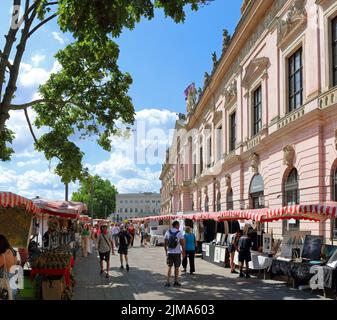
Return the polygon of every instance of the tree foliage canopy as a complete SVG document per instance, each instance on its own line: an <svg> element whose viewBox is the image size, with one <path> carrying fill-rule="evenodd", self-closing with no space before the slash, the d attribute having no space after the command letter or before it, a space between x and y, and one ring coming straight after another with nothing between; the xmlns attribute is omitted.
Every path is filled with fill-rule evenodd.
<svg viewBox="0 0 337 320"><path fill-rule="evenodd" d="M115 211L116 205L116 194L118 193L116 187L108 180L103 179L97 175L93 176L89 176L86 178L81 180L80 187L78 191L72 194L72 201L77 201L85 203L87 205L90 215L93 207L94 218L105 218L105 213L108 216Z"/></svg>
<svg viewBox="0 0 337 320"><path fill-rule="evenodd" d="M22 110L34 139L36 149L43 152L48 160L57 159L56 173L61 176L63 182L68 183L84 177L83 154L75 142L80 138L95 136L99 145L108 152L111 148L111 136L118 133L117 121L127 124L133 124L135 114L133 105L128 93L132 80L130 74L121 72L118 67L119 47L112 39L121 35L123 28L132 29L141 18L152 19L156 9L163 9L167 17L171 17L176 23L185 21L185 11L187 4L194 10L214 0L57 0L13 0L13 17L11 26L5 36L6 40L3 48L0 52L0 160L9 161L14 151L10 146L14 138L14 134L6 125L11 110ZM28 41L46 24L56 18L62 31L71 33L75 41L54 55L61 66L61 70L51 75L48 81L39 88L41 99L18 105L13 104L20 67ZM40 137L36 137L27 112L32 107L37 113L35 124L38 128L48 128L48 132ZM18 7L21 11L21 19L18 13ZM20 26L22 31L18 33Z"/></svg>

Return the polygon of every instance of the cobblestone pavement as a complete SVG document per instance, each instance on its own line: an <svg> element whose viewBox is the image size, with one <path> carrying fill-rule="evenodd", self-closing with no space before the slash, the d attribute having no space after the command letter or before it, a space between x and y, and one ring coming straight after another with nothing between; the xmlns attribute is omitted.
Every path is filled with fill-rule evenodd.
<svg viewBox="0 0 337 320"><path fill-rule="evenodd" d="M196 258L196 275L184 274L181 277L182 288L165 288L165 278L166 268L164 251L163 247L156 247L148 246L144 248L139 246L139 241L136 241L135 247L129 250L130 272L120 271L119 255L111 255L110 279L106 279L104 275L100 276L100 271L97 251L85 258L77 257L74 270L76 283L73 300L186 300L281 300L324 299L324 297L313 294L309 291L303 291L290 288L280 281L259 279L255 277L251 279L239 279L237 275L231 275L229 269L225 269L204 261L200 258Z"/></svg>

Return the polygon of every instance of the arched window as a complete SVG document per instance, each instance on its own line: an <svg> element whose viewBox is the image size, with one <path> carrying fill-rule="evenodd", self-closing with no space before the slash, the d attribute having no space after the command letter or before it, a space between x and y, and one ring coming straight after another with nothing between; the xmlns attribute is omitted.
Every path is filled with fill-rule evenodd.
<svg viewBox="0 0 337 320"><path fill-rule="evenodd" d="M233 192L231 187L227 192L227 210L232 210L234 209L233 198Z"/></svg>
<svg viewBox="0 0 337 320"><path fill-rule="evenodd" d="M222 192L218 191L217 195L216 210L217 212L221 211L221 193Z"/></svg>
<svg viewBox="0 0 337 320"><path fill-rule="evenodd" d="M205 212L209 212L209 199L208 195L206 195L205 200Z"/></svg>
<svg viewBox="0 0 337 320"><path fill-rule="evenodd" d="M293 168L290 172L288 176L285 180L284 187L284 201L283 205L285 206L299 204L300 200L299 186L298 179L298 173L296 168ZM283 225L283 232L288 231L298 231L300 228L300 220L290 219L292 220L284 220Z"/></svg>

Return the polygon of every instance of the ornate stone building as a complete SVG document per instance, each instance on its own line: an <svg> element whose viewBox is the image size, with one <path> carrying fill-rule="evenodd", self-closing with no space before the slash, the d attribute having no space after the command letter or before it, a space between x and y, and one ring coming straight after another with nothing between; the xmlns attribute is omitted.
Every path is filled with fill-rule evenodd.
<svg viewBox="0 0 337 320"><path fill-rule="evenodd" d="M222 210L255 208L262 206L273 208L299 203L318 203L337 200L337 2L333 0L257 0L243 2L242 15L234 34L217 64L195 106L190 108L185 120L177 121L177 131L167 156L161 176L162 212L218 211ZM318 223L302 221L270 222L268 227L273 229L274 235L281 235L288 230L311 230L313 234L322 234L328 240L337 235L337 221Z"/></svg>

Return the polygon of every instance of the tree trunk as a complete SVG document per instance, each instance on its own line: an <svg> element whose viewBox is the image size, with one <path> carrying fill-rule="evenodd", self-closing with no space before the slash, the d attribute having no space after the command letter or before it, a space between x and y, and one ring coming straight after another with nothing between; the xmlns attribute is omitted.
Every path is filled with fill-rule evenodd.
<svg viewBox="0 0 337 320"><path fill-rule="evenodd" d="M68 183L65 183L65 201L70 201L68 200L69 198L69 187Z"/></svg>

